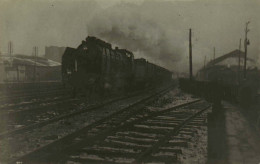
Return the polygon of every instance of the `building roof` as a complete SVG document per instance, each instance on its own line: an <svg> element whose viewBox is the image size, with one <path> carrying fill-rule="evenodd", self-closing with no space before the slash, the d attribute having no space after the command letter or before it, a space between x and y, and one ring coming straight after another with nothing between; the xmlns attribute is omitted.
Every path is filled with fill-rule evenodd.
<svg viewBox="0 0 260 164"><path fill-rule="evenodd" d="M244 60L245 53L243 51L237 50L233 50L235 51L229 52L229 53L219 57L209 62L206 66L206 68L207 68L218 65L226 66L230 67L231 66L237 66L239 64L238 60L240 55L240 63L242 67L243 63L242 61ZM248 67L256 67L258 66L256 62L252 59L248 58L247 57Z"/></svg>
<svg viewBox="0 0 260 164"><path fill-rule="evenodd" d="M20 54L15 54L17 55L8 56L10 55L0 55L0 63L13 63L25 65L29 65L44 66L60 66L61 64L57 62L44 58L40 57L29 56Z"/></svg>

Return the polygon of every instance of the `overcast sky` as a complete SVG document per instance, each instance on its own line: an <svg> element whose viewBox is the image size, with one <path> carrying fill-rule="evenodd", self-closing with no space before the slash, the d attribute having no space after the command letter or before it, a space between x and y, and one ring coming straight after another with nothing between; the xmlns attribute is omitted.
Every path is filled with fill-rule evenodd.
<svg viewBox="0 0 260 164"><path fill-rule="evenodd" d="M246 21L252 21L249 25L250 31L248 35L250 42L248 49L248 56L260 61L260 1L256 0L182 0L83 0L25 0L21 1L15 0L0 0L0 52L7 52L7 45L10 40L14 45L14 53L32 55L32 46L38 46L42 56L44 53L44 47L49 45L76 47L84 39L89 35L93 35L98 37L122 48L128 49L134 52L136 58L143 57L150 61L166 67L171 70L184 71L188 71L187 67L188 53L188 36L189 28L192 28L193 34L193 56L195 70L203 65L205 55L209 61L213 56L213 47L216 47L216 57L239 48L239 38L244 39L244 30ZM244 49L243 43L241 48Z"/></svg>

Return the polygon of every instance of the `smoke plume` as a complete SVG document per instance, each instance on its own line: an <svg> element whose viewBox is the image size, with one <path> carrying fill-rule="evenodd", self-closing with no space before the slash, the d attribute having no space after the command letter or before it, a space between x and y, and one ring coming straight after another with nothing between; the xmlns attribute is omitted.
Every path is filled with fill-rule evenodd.
<svg viewBox="0 0 260 164"><path fill-rule="evenodd" d="M253 25L256 26L258 22L256 18L254 3L245 4L241 2L237 3L234 1L227 3L223 1L220 3L216 2L208 3L206 1L182 2L174 2L152 0L137 4L122 2L105 9L94 16L88 23L88 34L96 36L122 48L128 49L134 53L136 58L142 57L153 63L155 63L174 71L188 72L188 40L189 28L193 29L193 63L195 71L202 67L206 57L206 62L212 60L213 56L213 47L216 47L216 55L217 57L238 48L238 44L239 38L243 36L244 22L248 19L255 19ZM258 51L256 47L258 39L250 50L253 57L257 57ZM244 9L251 9L248 13L244 14ZM259 34L259 31L254 31L255 34Z"/></svg>
<svg viewBox="0 0 260 164"><path fill-rule="evenodd" d="M169 23L160 17L156 17L153 13L152 8L148 8L150 4L137 5L133 4L121 3L121 4L105 9L103 12L96 15L93 18L88 24L88 31L89 35L93 35L101 38L121 48L125 48L131 51L135 54L135 58L139 58L141 57L146 59L150 62L165 66L171 69L173 65L182 60L183 58L184 50L185 50L183 37L179 31L181 30L171 29Z"/></svg>

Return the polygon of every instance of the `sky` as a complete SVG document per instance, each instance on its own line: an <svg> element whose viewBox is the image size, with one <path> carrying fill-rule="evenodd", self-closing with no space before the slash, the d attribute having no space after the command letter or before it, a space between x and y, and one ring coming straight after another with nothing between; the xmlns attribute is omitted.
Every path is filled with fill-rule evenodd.
<svg viewBox="0 0 260 164"><path fill-rule="evenodd" d="M244 31L246 22L250 20L248 37L250 41L248 48L248 56L260 62L260 0L161 0L0 0L0 51L6 54L9 40L13 42L14 53L32 55L33 46L39 46L39 55L44 55L44 50L45 46L56 45L54 46L76 47L89 35L94 36L111 43L115 47L125 48L133 52L136 58L144 58L151 62L161 65L173 71L184 72L188 72L188 66L189 42L188 37L190 27L192 30L193 62L195 71L202 67L206 56L207 62L213 58L213 46L216 50L216 57L217 57L239 48L240 37L244 41L245 33ZM242 42L242 50L244 50L243 41Z"/></svg>

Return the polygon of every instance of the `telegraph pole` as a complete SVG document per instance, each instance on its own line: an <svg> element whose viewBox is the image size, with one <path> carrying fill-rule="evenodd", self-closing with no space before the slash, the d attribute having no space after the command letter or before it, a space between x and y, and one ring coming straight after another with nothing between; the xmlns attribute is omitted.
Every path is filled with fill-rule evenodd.
<svg viewBox="0 0 260 164"><path fill-rule="evenodd" d="M11 64L10 62L11 65L9 66L13 67L13 62L12 58L13 50L13 45L12 41L9 41L8 44L8 55L10 56Z"/></svg>
<svg viewBox="0 0 260 164"><path fill-rule="evenodd" d="M11 41L9 41L8 44L8 53L11 57L13 53L13 45Z"/></svg>
<svg viewBox="0 0 260 164"><path fill-rule="evenodd" d="M206 67L206 56L205 54L204 61L204 70Z"/></svg>
<svg viewBox="0 0 260 164"><path fill-rule="evenodd" d="M33 47L33 51L34 61L34 66L33 79L34 83L35 81L36 77L35 79L36 69L36 60L34 59L36 59L35 55L36 57L35 48L36 47Z"/></svg>
<svg viewBox="0 0 260 164"><path fill-rule="evenodd" d="M34 46L36 47L33 47L34 61L34 75L33 80L36 81L36 63L38 52L38 47Z"/></svg>
<svg viewBox="0 0 260 164"><path fill-rule="evenodd" d="M239 48L239 54L238 67L238 81L240 84L240 69L241 55L241 39L240 37Z"/></svg>
<svg viewBox="0 0 260 164"><path fill-rule="evenodd" d="M213 60L215 60L215 47L214 47Z"/></svg>
<svg viewBox="0 0 260 164"><path fill-rule="evenodd" d="M193 76L192 73L192 38L191 40L192 35L192 31L193 30L189 29L189 58L190 72L190 79L191 81Z"/></svg>
<svg viewBox="0 0 260 164"><path fill-rule="evenodd" d="M244 79L246 79L246 70L247 56L247 45L249 45L249 40L247 39L247 35L250 30L248 28L248 24L251 22L249 21L247 22L246 23L245 34L245 38L244 45L245 49L244 64Z"/></svg>

